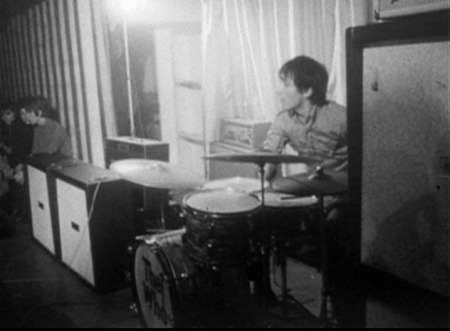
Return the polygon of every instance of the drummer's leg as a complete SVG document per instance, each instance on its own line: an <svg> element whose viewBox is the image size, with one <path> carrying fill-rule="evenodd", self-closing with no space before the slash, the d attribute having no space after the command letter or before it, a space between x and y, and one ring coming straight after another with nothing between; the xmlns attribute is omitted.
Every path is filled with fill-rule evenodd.
<svg viewBox="0 0 450 331"><path fill-rule="evenodd" d="M354 324L357 318L352 308L350 313L349 303L359 299L358 290L356 286L357 282L355 278L356 273L354 259L354 252L355 248L350 221L348 217L348 202L344 200L335 202L327 208L326 220L324 232L325 238L324 242L325 256L323 273L326 277L328 281L326 285L329 294L333 305L333 312L338 324L342 326Z"/></svg>
<svg viewBox="0 0 450 331"><path fill-rule="evenodd" d="M270 306L276 302L276 297L271 287L270 270L270 231L265 227L257 229L256 233L253 258L249 264L248 269L248 277L250 281L254 285L253 292L256 296L261 304Z"/></svg>

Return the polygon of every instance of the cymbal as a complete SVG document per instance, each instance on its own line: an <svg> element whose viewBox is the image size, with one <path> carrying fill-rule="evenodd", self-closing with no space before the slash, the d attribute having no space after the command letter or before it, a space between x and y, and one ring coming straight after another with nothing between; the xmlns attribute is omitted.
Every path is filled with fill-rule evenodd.
<svg viewBox="0 0 450 331"><path fill-rule="evenodd" d="M112 163L110 169L123 177L124 179L139 185L154 188L169 189L174 190L196 188L202 186L205 182L202 177L188 170L177 165L173 165L165 162L145 159L126 159Z"/></svg>
<svg viewBox="0 0 450 331"><path fill-rule="evenodd" d="M291 194L300 197L305 197L314 195L319 196L345 194L348 190L348 176L347 172L339 172L328 170L323 170L319 172L318 171L298 174L278 179L275 180L272 185L273 189L279 192Z"/></svg>
<svg viewBox="0 0 450 331"><path fill-rule="evenodd" d="M290 163L307 163L318 164L321 162L318 160L313 158L301 156L285 154L281 155L276 153L262 152L255 153L219 154L214 154L203 157L205 159L216 161L235 162L250 163L254 163L259 165L263 165L267 163L273 164Z"/></svg>

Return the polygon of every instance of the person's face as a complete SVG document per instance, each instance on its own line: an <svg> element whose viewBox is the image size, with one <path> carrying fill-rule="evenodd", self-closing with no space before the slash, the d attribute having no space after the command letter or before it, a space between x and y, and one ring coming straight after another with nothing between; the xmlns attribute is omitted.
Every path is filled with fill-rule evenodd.
<svg viewBox="0 0 450 331"><path fill-rule="evenodd" d="M38 121L39 117L33 112L28 112L24 109L22 108L20 112L23 122L28 125L36 125Z"/></svg>
<svg viewBox="0 0 450 331"><path fill-rule="evenodd" d="M282 81L283 85L279 92L279 96L283 111L284 110L289 110L301 108L309 96L309 92L303 92L299 91L295 84L292 76L286 76Z"/></svg>
<svg viewBox="0 0 450 331"><path fill-rule="evenodd" d="M2 117L1 118L3 122L7 125L11 125L13 122L15 118L14 114L9 108L2 113Z"/></svg>

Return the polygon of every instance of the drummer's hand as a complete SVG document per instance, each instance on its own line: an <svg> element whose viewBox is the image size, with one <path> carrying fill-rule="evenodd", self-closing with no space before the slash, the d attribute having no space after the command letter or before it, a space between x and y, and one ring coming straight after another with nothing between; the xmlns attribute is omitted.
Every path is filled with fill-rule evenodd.
<svg viewBox="0 0 450 331"><path fill-rule="evenodd" d="M277 166L272 164L267 164L266 166L265 164L264 174L265 180L271 183L273 181L277 174Z"/></svg>

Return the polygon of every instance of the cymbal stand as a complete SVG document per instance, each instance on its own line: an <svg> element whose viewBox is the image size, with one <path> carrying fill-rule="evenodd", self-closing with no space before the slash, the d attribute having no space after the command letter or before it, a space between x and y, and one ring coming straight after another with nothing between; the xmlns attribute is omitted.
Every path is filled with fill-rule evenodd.
<svg viewBox="0 0 450 331"><path fill-rule="evenodd" d="M296 305L304 309L303 305L289 293L287 286L287 260L284 241L282 242L281 238L273 238L274 245L281 272L282 306L282 317L286 322L288 319L288 313L287 308L288 300L292 301ZM324 200L321 194L318 198L320 235L321 255L322 262L321 265L322 273L323 275L325 254L324 243L324 226L325 222L324 207ZM327 323L327 301L329 296L326 276L322 275L322 289L321 293L322 297L320 319ZM322 165L320 165L315 168L311 178L316 178L324 175L324 170Z"/></svg>
<svg viewBox="0 0 450 331"><path fill-rule="evenodd" d="M259 169L259 173L261 180L261 205L262 211L261 209L262 235L265 239L267 229L265 207L265 184L264 186L265 180L265 168L264 170L265 162L261 162L256 164ZM263 243L261 246L261 253L263 257L262 262L262 274L263 272L262 283L263 289L266 289L270 282L270 263L269 266L269 270L267 270L266 261L267 254L269 254L267 245L265 244L263 239ZM267 305L264 301L263 304L264 310L267 310ZM265 300L264 295L262 300Z"/></svg>
<svg viewBox="0 0 450 331"><path fill-rule="evenodd" d="M164 197L163 190L160 190L159 199L160 197L160 215L161 213L160 223L162 231L165 231L166 229L165 211L164 201Z"/></svg>
<svg viewBox="0 0 450 331"><path fill-rule="evenodd" d="M284 243L282 243L280 239L274 236L269 239L273 242L274 250L277 252L278 262L280 266L282 277L282 317L286 322L288 318L288 301L289 299L294 303L303 309L303 305L299 302L291 295L288 293L287 284L287 260L284 248ZM261 220L263 225L263 237L266 238L267 224L266 226L265 201L264 184L265 180L264 176L265 174L264 165L266 165L262 162L258 164L260 177L261 179L261 196L262 216ZM266 254L269 254L267 246L263 244L263 247L261 247L263 256L263 288L266 288L268 281L270 285L270 264L269 266L269 270L266 270L266 264L264 258ZM267 310L267 305L263 302L264 309ZM266 278L268 275L268 279Z"/></svg>

